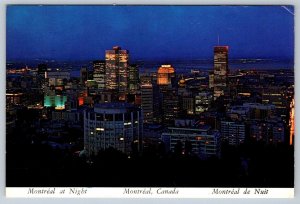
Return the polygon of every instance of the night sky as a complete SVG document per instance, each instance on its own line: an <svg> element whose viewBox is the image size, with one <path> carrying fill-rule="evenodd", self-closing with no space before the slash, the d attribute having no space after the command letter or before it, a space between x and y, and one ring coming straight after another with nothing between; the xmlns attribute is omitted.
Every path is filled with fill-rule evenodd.
<svg viewBox="0 0 300 204"><path fill-rule="evenodd" d="M7 60L39 58L65 60L104 59L104 51L118 45L130 51L131 59L200 59L213 57L213 46L218 45L218 34L220 38L220 45L230 45L230 58L270 58L293 59L294 55L294 12L293 7L272 6L136 6L7 6Z"/></svg>

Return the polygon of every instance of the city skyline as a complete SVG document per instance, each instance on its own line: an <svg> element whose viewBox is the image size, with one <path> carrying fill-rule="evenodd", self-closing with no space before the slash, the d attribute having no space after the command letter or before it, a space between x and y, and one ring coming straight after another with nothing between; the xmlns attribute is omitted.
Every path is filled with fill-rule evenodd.
<svg viewBox="0 0 300 204"><path fill-rule="evenodd" d="M120 45L131 51L130 59L134 60L191 59L212 58L213 54L209 48L218 45L230 45L230 58L275 58L294 60L294 22L293 7L276 6L154 6L7 6L7 60L43 58L61 60L73 60L104 59L103 51L116 45Z"/></svg>
<svg viewBox="0 0 300 204"><path fill-rule="evenodd" d="M294 27L293 7L278 6L8 6L7 14L6 103L6 188L25 187L163 187L167 188L206 187L288 188L292 192L294 185L295 108ZM11 60L12 57L23 57L23 60Z"/></svg>

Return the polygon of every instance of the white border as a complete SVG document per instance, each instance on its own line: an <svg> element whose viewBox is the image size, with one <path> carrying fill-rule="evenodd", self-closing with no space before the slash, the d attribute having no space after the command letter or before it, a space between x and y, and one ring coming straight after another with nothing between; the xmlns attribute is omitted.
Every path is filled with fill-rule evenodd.
<svg viewBox="0 0 300 204"><path fill-rule="evenodd" d="M115 4L119 5L130 4L146 4L173 5L177 4L194 5L198 4L205 5L218 5L222 4L231 5L247 4L252 5L272 5L276 4L295 5L295 46L296 44L295 53L295 79L298 79L300 75L299 69L300 67L300 58L296 58L300 55L300 48L298 36L300 36L299 27L299 11L300 4L298 0L244 0L246 1L238 0L214 0L216 1L208 0L188 0L183 2L182 0L152 0L151 2L144 0L141 1L137 0L103 0L49 0L45 1L39 0L0 0L0 32L1 30L0 39L0 85L1 87L0 92L1 96L0 107L3 113L5 113L5 71L6 67L5 60L6 60L5 53L5 44L6 40L5 31L6 30L5 25L6 18L5 16L6 4ZM50 203L54 202L59 203L69 202L69 199L42 199L44 200L36 199L11 199L5 198L5 135L4 131L1 131L0 136L1 140L0 155L0 186L1 192L0 203L39 203L41 202ZM299 171L299 157L298 157L300 150L295 148L296 165L295 166L295 199L263 200L251 199L243 200L242 202L249 203L255 202L274 203L300 203L300 199L296 197L300 195L299 187L299 176L297 175ZM124 200L116 199L106 199L96 200L90 199L89 202L106 203L118 203L135 202L140 203L140 199L136 200L128 199ZM169 200L161 199L154 202L168 202L177 203L186 202L186 200L178 199ZM1 114L0 119L1 119L0 128L1 130L5 130L5 114ZM296 103L299 99L298 82L295 80L295 99ZM237 199L233 200L229 198L221 201L230 203L241 202L241 200ZM299 147L299 140L297 138L298 127L295 131L296 138L295 141L295 146ZM219 203L221 200L210 200L206 199L204 203ZM299 112L296 104L296 126L298 124ZM188 203L199 203L199 199L189 199ZM76 199L75 203L82 203L87 201L80 199ZM153 199L142 200L146 203L153 203ZM13 190L7 188L8 191ZM111 192L111 188L107 190ZM278 193L283 191L279 190ZM73 204L74 200L71 201Z"/></svg>
<svg viewBox="0 0 300 204"><path fill-rule="evenodd" d="M77 188L58 188L54 187L46 188L12 188L8 187L10 188L6 188L6 197L23 198L294 198L294 188ZM129 191L133 192L138 190L146 192L144 193L128 193ZM167 190L170 191L175 192L175 194L167 194L163 193ZM38 192L43 191L44 189L45 193L32 193L33 191Z"/></svg>

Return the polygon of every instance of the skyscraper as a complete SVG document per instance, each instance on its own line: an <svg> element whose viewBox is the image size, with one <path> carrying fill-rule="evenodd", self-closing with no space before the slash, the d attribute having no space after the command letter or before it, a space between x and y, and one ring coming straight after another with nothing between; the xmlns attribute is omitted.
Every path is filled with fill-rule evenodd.
<svg viewBox="0 0 300 204"><path fill-rule="evenodd" d="M153 123L153 111L154 113L153 106L153 85L150 83L143 83L141 86L141 105L143 112L144 123Z"/></svg>
<svg viewBox="0 0 300 204"><path fill-rule="evenodd" d="M162 85L172 85L171 82L172 84L172 79L175 78L175 69L170 65L161 65L161 68L160 66L157 72L157 84L161 86Z"/></svg>
<svg viewBox="0 0 300 204"><path fill-rule="evenodd" d="M214 49L214 76L213 80L214 94L214 99L226 94L228 87L228 75L229 71L228 64L228 51L229 47L227 46L215 46Z"/></svg>
<svg viewBox="0 0 300 204"><path fill-rule="evenodd" d="M93 78L96 83L97 83L98 89L102 90L105 89L105 78L106 68L106 64L104 60L95 60L97 61L93 61L93 67L94 69L93 74Z"/></svg>
<svg viewBox="0 0 300 204"><path fill-rule="evenodd" d="M130 65L128 69L128 88L131 93L135 93L138 89L139 85L139 70L138 66L134 64L135 65Z"/></svg>
<svg viewBox="0 0 300 204"><path fill-rule="evenodd" d="M119 92L125 92L127 91L128 83L128 71L129 51L127 50L122 50L120 46L117 46L113 47L113 50L106 50L106 55L105 53L106 61L106 75L105 73L106 79L106 89L113 90L115 90Z"/></svg>
<svg viewBox="0 0 300 204"><path fill-rule="evenodd" d="M245 124L243 122L227 121L221 121L221 131L222 139L228 143L230 145L236 145L236 146L242 143L244 143L245 138L246 130Z"/></svg>
<svg viewBox="0 0 300 204"><path fill-rule="evenodd" d="M157 75L157 85L159 86L159 90L161 97L160 103L160 107L162 108L161 112L163 120L164 125L172 125L174 124L174 120L178 115L179 109L179 105L178 90L176 85L176 78L175 69L170 65L160 65L162 66L158 68Z"/></svg>
<svg viewBox="0 0 300 204"><path fill-rule="evenodd" d="M88 71L86 67L82 67L80 71L80 82L82 85L86 85L85 84L88 78Z"/></svg>
<svg viewBox="0 0 300 204"><path fill-rule="evenodd" d="M46 70L47 72L47 64L38 64L38 75L41 75L43 78L45 75Z"/></svg>

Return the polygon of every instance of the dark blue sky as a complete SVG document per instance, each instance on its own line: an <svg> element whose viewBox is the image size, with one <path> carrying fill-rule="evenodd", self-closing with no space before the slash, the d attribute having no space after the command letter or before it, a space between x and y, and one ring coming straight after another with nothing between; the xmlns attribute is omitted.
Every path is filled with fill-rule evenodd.
<svg viewBox="0 0 300 204"><path fill-rule="evenodd" d="M293 7L269 6L7 6L7 59L27 59L42 58L67 60L104 59L105 50L117 45L130 51L131 59L200 59L213 57L213 46L217 45L218 34L222 45L230 45L230 58L248 58L252 57L294 59L294 22Z"/></svg>

